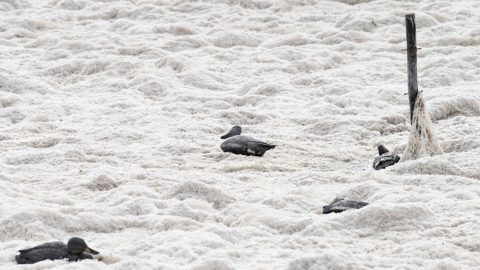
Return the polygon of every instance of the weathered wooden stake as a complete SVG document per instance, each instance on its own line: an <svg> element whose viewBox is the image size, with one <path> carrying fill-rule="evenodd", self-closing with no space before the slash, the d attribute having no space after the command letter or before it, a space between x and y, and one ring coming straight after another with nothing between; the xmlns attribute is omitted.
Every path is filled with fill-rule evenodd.
<svg viewBox="0 0 480 270"><path fill-rule="evenodd" d="M413 113L414 107L418 92L417 73L417 56L416 37L416 33L415 14L405 14L406 28L407 50L408 74L408 91L410 108L411 122L413 118Z"/></svg>

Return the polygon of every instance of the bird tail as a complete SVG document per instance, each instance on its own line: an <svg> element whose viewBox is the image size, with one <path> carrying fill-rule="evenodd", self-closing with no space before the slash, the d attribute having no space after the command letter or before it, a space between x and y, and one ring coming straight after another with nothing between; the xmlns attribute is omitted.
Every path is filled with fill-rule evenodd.
<svg viewBox="0 0 480 270"><path fill-rule="evenodd" d="M25 257L20 255L16 255L15 258L16 262L19 264L28 264L30 263Z"/></svg>

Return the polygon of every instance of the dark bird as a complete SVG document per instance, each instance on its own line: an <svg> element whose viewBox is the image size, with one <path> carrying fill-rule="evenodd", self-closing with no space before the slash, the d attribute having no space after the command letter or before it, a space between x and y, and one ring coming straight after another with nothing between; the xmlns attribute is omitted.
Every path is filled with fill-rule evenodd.
<svg viewBox="0 0 480 270"><path fill-rule="evenodd" d="M275 146L255 139L247 136L240 135L242 131L241 126L234 126L229 132L221 137L221 139L227 139L220 145L221 149L225 152L230 152L236 154L259 156L259 157L263 156L265 152L271 149L275 148Z"/></svg>
<svg viewBox="0 0 480 270"><path fill-rule="evenodd" d="M359 209L369 204L365 202L355 201L346 200L343 198L335 198L329 205L323 206L323 214L335 213L339 213L348 210L355 209Z"/></svg>
<svg viewBox="0 0 480 270"><path fill-rule="evenodd" d="M31 264L36 263L40 261L47 260L68 259L68 261L76 261L86 259L93 259L93 256L90 254L98 254L100 253L88 247L83 239L76 237L71 237L68 242L66 246L63 242L51 242L45 243L41 245L26 249L19 250L20 254L15 256L15 259L18 264Z"/></svg>
<svg viewBox="0 0 480 270"><path fill-rule="evenodd" d="M393 165L399 162L400 158L399 156L389 151L385 146L379 144L378 148L379 156L375 158L374 162L373 163L373 168L376 170L385 169L385 168Z"/></svg>

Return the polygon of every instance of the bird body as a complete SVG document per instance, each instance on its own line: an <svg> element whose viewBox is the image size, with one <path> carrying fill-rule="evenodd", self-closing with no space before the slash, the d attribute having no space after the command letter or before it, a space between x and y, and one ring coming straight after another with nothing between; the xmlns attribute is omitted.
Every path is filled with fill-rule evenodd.
<svg viewBox="0 0 480 270"><path fill-rule="evenodd" d="M385 169L385 168L393 165L399 162L400 158L399 156L389 151L385 146L381 145L378 146L379 155L380 156L376 157L373 163L373 168L376 170Z"/></svg>
<svg viewBox="0 0 480 270"><path fill-rule="evenodd" d="M41 261L46 260L50 260L67 259L70 261L76 261L86 259L93 259L92 255L87 253L98 254L98 252L90 248L85 244L84 240L79 238L74 237L69 240L67 244L60 242L50 242L46 243L30 248L19 250L20 254L15 256L15 259L18 264L32 264Z"/></svg>
<svg viewBox="0 0 480 270"><path fill-rule="evenodd" d="M228 133L221 137L222 139L226 139L220 146L223 152L230 152L236 154L240 154L250 156L258 156L260 157L264 155L266 151L275 148L275 145L272 145L253 138L252 137L240 135L241 133L241 127L235 125Z"/></svg>
<svg viewBox="0 0 480 270"><path fill-rule="evenodd" d="M357 201L346 200L343 198L335 198L330 204L323 207L323 214L335 213L339 213L348 210L355 209L359 209L369 204L365 202Z"/></svg>

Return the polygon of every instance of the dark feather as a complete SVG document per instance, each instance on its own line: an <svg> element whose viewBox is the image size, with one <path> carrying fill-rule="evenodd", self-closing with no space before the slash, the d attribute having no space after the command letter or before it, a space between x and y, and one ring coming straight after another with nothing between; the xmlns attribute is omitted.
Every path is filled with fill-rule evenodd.
<svg viewBox="0 0 480 270"><path fill-rule="evenodd" d="M342 212L348 210L354 209L358 209L368 205L368 203L359 201L356 201L346 200L342 198L336 198L330 204L323 207L323 214L336 213Z"/></svg>
<svg viewBox="0 0 480 270"><path fill-rule="evenodd" d="M29 264L44 260L51 260L67 258L68 252L67 246L60 242L49 242L51 243L46 243L38 246L26 249L20 250L20 254L15 257L17 263L22 264Z"/></svg>
<svg viewBox="0 0 480 270"><path fill-rule="evenodd" d="M245 136L238 135L230 138L224 141L221 145L221 149L225 152L230 152L236 154L240 154L250 156L250 155L257 156L263 156L265 152L271 149L275 148L275 145L271 145L267 143Z"/></svg>

